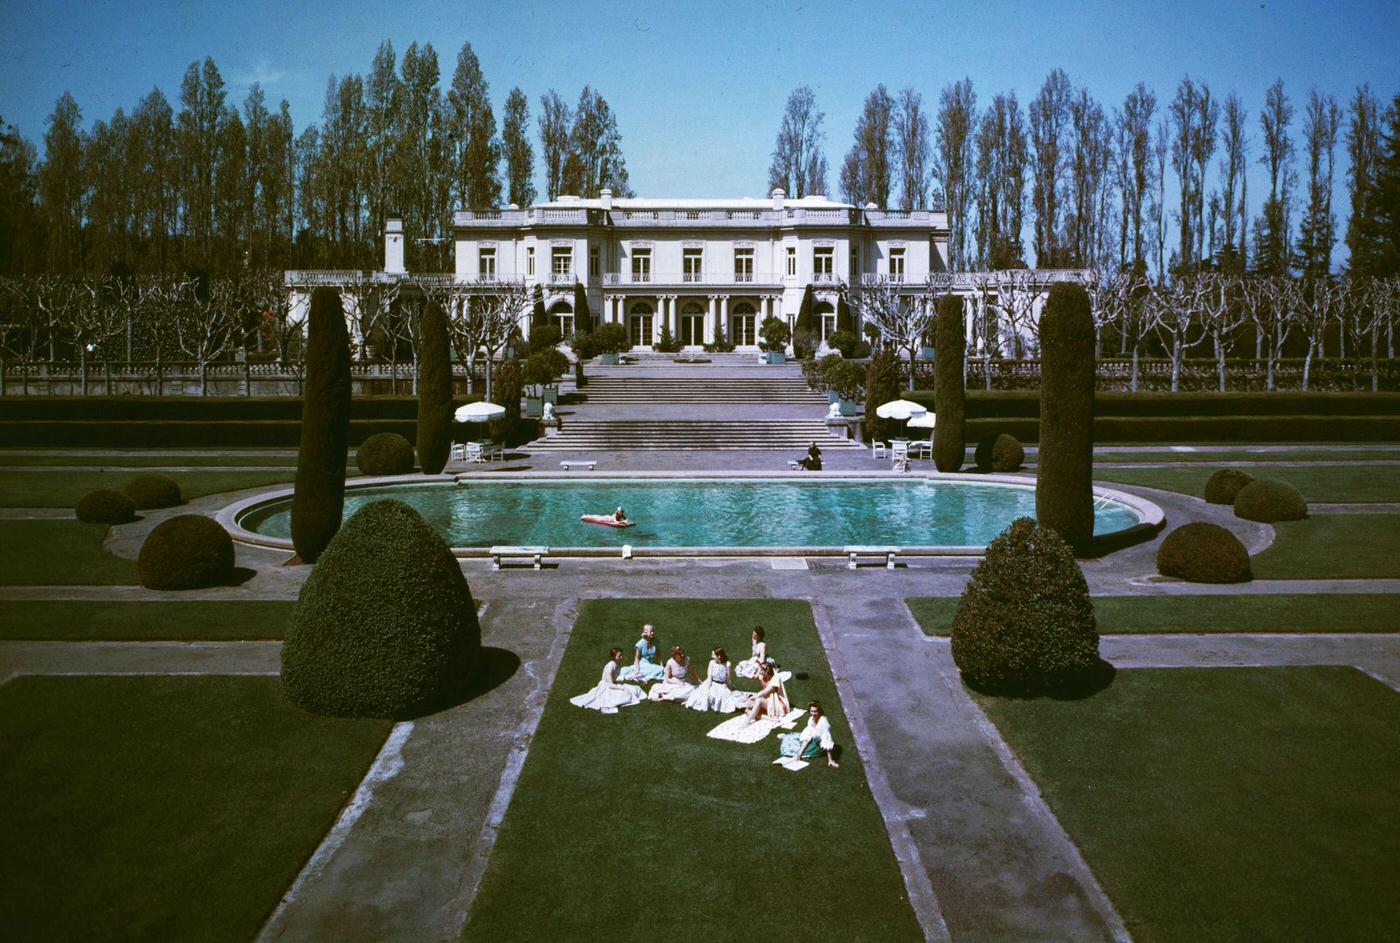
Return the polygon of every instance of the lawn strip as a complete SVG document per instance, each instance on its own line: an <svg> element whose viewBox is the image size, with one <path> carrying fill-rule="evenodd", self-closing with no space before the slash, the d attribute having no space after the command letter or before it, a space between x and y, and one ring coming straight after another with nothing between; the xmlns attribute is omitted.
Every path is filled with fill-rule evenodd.
<svg viewBox="0 0 1400 943"><path fill-rule="evenodd" d="M141 472L131 471L11 472L0 469L0 507L73 507L84 494L97 489L120 490ZM291 486L295 476L295 467L288 467L286 471L235 472L213 471L181 472L160 472L178 483L186 500L213 494L281 484Z"/></svg>
<svg viewBox="0 0 1400 943"><path fill-rule="evenodd" d="M1400 578L1400 514L1387 514L1315 514L1304 520L1275 523L1275 540L1263 551L1252 558L1252 569L1257 579Z"/></svg>
<svg viewBox="0 0 1400 943"><path fill-rule="evenodd" d="M303 714L282 700L275 680L244 678L61 678L22 677L0 687L0 796L0 813L0 920L11 940L138 939L186 941L252 939L329 828L373 760L391 725L387 722L334 720Z"/></svg>
<svg viewBox="0 0 1400 943"><path fill-rule="evenodd" d="M106 553L101 547L109 526L69 520L0 520L0 585L126 585L137 583L136 562Z"/></svg>
<svg viewBox="0 0 1400 943"><path fill-rule="evenodd" d="M272 452L264 455L250 454L227 454L215 451L162 453L140 452L123 453L78 451L60 453L38 454L0 450L0 469L7 466L52 466L56 468L75 466L92 466L122 468L199 466L224 467L253 466L297 466L297 455Z"/></svg>
<svg viewBox="0 0 1400 943"><path fill-rule="evenodd" d="M1238 450L1214 452L1177 452L1165 447L1159 450L1134 452L1094 451L1094 462L1130 464L1163 462L1201 464L1236 462L1309 462L1318 461L1363 463L1370 461L1400 461L1400 450L1364 450L1350 451L1338 450L1256 451ZM1027 461L1035 461L1033 453Z"/></svg>
<svg viewBox="0 0 1400 943"><path fill-rule="evenodd" d="M0 605L0 640L112 641L155 641L159 640L216 641L282 639L294 603L290 601L130 601L12 600Z"/></svg>
<svg viewBox="0 0 1400 943"><path fill-rule="evenodd" d="M1095 596L1093 600L1099 634L1318 633L1400 633L1400 596L1385 594L1247 594L1247 585L1241 594L1204 595ZM950 636L959 597L916 597L905 600L925 635L940 637Z"/></svg>
<svg viewBox="0 0 1400 943"><path fill-rule="evenodd" d="M701 600L594 600L580 613L470 916L465 939L620 940L681 933L686 939L788 939L795 919L808 931L839 940L922 940L880 815L867 786L807 604L793 600ZM677 704L642 704L609 716L573 707L567 699L595 686L610 645L630 652L643 622L655 623L662 653L681 643L703 674L711 645L722 644L735 660L748 656L750 626L766 626L770 653L796 675L788 690L796 704L819 698L828 710L835 738L844 748L840 770L829 770L821 760L796 774L770 764L778 752L777 734L749 746L708 739L704 734L729 716L689 711Z"/></svg>
<svg viewBox="0 0 1400 943"><path fill-rule="evenodd" d="M1252 477L1277 479L1294 485L1309 502L1383 503L1400 501L1400 469L1395 466L1370 466L1360 464L1353 466L1300 467L1282 465L1244 468ZM1094 481L1122 483L1178 492L1198 497L1203 494L1206 481L1216 469L1211 467L1117 468L1099 465L1093 471Z"/></svg>
<svg viewBox="0 0 1400 943"><path fill-rule="evenodd" d="M1108 689L1082 700L978 698L1067 829L1138 943L1192 943L1201 940L1377 940L1391 937L1400 918L1400 782L1400 698L1382 684L1350 667L1131 670L1119 672Z"/></svg>

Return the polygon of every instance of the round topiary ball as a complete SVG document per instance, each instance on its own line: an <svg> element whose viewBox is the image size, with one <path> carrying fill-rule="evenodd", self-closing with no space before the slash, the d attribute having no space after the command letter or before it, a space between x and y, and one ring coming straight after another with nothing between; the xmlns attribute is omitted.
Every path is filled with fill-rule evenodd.
<svg viewBox="0 0 1400 943"><path fill-rule="evenodd" d="M1005 434L997 434L986 437L979 442L974 452L975 462L979 470L985 472L1009 472L1020 468L1024 462L1025 452L1020 442L1012 436Z"/></svg>
<svg viewBox="0 0 1400 943"><path fill-rule="evenodd" d="M1238 492L1234 502L1234 512L1237 517L1247 520L1265 523L1303 519L1307 517L1307 504L1300 492L1288 483L1273 479L1259 479L1248 484Z"/></svg>
<svg viewBox="0 0 1400 943"><path fill-rule="evenodd" d="M182 590L228 585L232 582L234 566L234 547L230 536L222 526L211 518L198 515L179 515L163 521L152 530L141 547L137 562L139 579L143 587L160 590Z"/></svg>
<svg viewBox="0 0 1400 943"><path fill-rule="evenodd" d="M1253 476L1242 470L1234 468L1224 468L1213 473L1205 485L1204 498L1208 503L1224 505L1233 504L1239 492L1247 485L1256 480Z"/></svg>
<svg viewBox="0 0 1400 943"><path fill-rule="evenodd" d="M142 474L132 479L124 488L125 494L133 500L136 509L155 509L179 506L183 501L178 483L166 476L157 474Z"/></svg>
<svg viewBox="0 0 1400 943"><path fill-rule="evenodd" d="M281 655L283 691L291 702L310 712L330 716L398 718L423 712L458 688L468 676L480 649L480 628L472 595L456 559L440 536L409 506L394 499L367 503L343 524L321 555L303 587L288 628Z"/></svg>
<svg viewBox="0 0 1400 943"><path fill-rule="evenodd" d="M396 433L379 433L369 437L360 445L356 452L356 465L364 475L383 476L407 474L414 469L414 446L404 437Z"/></svg>
<svg viewBox="0 0 1400 943"><path fill-rule="evenodd" d="M112 524L126 523L135 519L135 505L131 498L124 493L109 489L97 489L83 496L76 505L75 512L78 520L91 523Z"/></svg>
<svg viewBox="0 0 1400 943"><path fill-rule="evenodd" d="M1240 540L1228 530L1218 525L1202 522L1192 522L1175 529L1166 536L1159 548L1156 560L1159 573L1197 583L1237 583L1250 581L1252 577L1249 554Z"/></svg>
<svg viewBox="0 0 1400 943"><path fill-rule="evenodd" d="M957 666L969 683L986 690L1030 693L1050 689L1099 666L1097 625L1087 583L1069 545L1057 533L1040 528L1032 518L1020 518L988 545L983 561L974 569L961 598L952 628L951 651Z"/></svg>

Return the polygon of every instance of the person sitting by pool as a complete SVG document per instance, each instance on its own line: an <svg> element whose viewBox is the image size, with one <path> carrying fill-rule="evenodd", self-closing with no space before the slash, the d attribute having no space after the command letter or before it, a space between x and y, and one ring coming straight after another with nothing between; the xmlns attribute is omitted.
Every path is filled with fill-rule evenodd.
<svg viewBox="0 0 1400 943"><path fill-rule="evenodd" d="M747 698L752 696L734 690L726 652L721 646L712 650L712 657L707 669L706 677L686 699L685 706L696 711L717 711L723 713L731 713L739 709Z"/></svg>
<svg viewBox="0 0 1400 943"><path fill-rule="evenodd" d="M790 711L790 702L784 686L782 677L778 676L771 664L764 663L760 669L760 679L763 684L762 689L754 695L751 704L747 710L747 722L752 723L765 717L774 722L782 720Z"/></svg>
<svg viewBox="0 0 1400 943"><path fill-rule="evenodd" d="M684 701L696 690L696 685L690 680L693 673L690 661L681 646L672 646L670 657L666 664L664 679L650 689L649 698L652 702L674 701Z"/></svg>
<svg viewBox="0 0 1400 943"><path fill-rule="evenodd" d="M803 468L810 471L822 471L822 453L814 440L810 445L806 457L797 463Z"/></svg>
<svg viewBox="0 0 1400 943"><path fill-rule="evenodd" d="M773 660L768 657L763 626L755 626L751 634L752 642L751 657L736 664L734 673L740 678L753 679L759 678L761 674L761 667L765 664L773 664Z"/></svg>
<svg viewBox="0 0 1400 943"><path fill-rule="evenodd" d="M780 757L791 757L804 761L811 761L824 752L827 758L827 763L830 768L839 768L838 764L834 757L834 745L829 722L819 701L810 701L808 707L807 725L800 734L794 733L784 734L780 740Z"/></svg>
<svg viewBox="0 0 1400 943"><path fill-rule="evenodd" d="M608 661L603 668L600 682L589 692L569 699L573 705L584 708L597 710L606 714L616 714L619 708L640 703L645 699L642 690L634 685L617 683L617 673L622 661L623 650L615 647L610 650Z"/></svg>
<svg viewBox="0 0 1400 943"><path fill-rule="evenodd" d="M619 674L620 680L647 683L663 680L666 671L657 661L657 647L654 628L650 623L643 627L642 636L635 645L633 665L623 668Z"/></svg>

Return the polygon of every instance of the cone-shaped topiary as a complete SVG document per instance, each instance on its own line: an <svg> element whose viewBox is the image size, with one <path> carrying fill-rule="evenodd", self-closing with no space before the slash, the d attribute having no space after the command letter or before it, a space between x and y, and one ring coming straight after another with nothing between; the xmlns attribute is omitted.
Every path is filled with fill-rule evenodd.
<svg viewBox="0 0 1400 943"><path fill-rule="evenodd" d="M574 332L591 332L594 327L586 289L582 283L576 282L574 288Z"/></svg>
<svg viewBox="0 0 1400 943"><path fill-rule="evenodd" d="M232 582L235 555L231 538L225 529L213 519L199 515L178 515L162 522L153 529L142 544L137 561L138 576L142 587L159 590L183 590L228 585Z"/></svg>
<svg viewBox="0 0 1400 943"><path fill-rule="evenodd" d="M814 330L814 321L813 310L815 301L813 285L808 284L805 288L799 304L799 308L794 323L794 330L810 331Z"/></svg>
<svg viewBox="0 0 1400 943"><path fill-rule="evenodd" d="M417 451L422 473L433 475L441 473L450 455L453 406L449 335L446 314L438 303L430 302L424 307L420 328L420 336L417 432Z"/></svg>
<svg viewBox="0 0 1400 943"><path fill-rule="evenodd" d="M1068 544L1054 531L1042 528L1029 518L1020 518L989 544L984 559L975 568L964 591L953 622L951 648L956 665L970 684L989 690L1032 693L1050 689L1098 666L1098 635L1093 607L1085 578Z"/></svg>
<svg viewBox="0 0 1400 943"><path fill-rule="evenodd" d="M78 520L91 523L115 524L126 523L135 520L135 505L131 498L124 493L109 489L98 489L84 495L76 505L75 513Z"/></svg>
<svg viewBox="0 0 1400 943"><path fill-rule="evenodd" d="M1307 503L1299 491L1293 486L1285 482L1273 479L1259 479L1243 487L1237 494L1233 505L1235 516L1247 520L1265 523L1305 519L1308 514Z"/></svg>
<svg viewBox="0 0 1400 943"><path fill-rule="evenodd" d="M356 464L360 471L366 475L377 476L400 475L412 472L414 465L414 454L413 445L402 435L387 432L373 435L366 439L356 451Z"/></svg>
<svg viewBox="0 0 1400 943"><path fill-rule="evenodd" d="M1020 468L1024 461L1025 455L1024 448L1018 440L1008 434L995 434L984 438L977 445L974 455L976 465L979 470L985 472L1009 472Z"/></svg>
<svg viewBox="0 0 1400 943"><path fill-rule="evenodd" d="M443 540L412 508L394 499L368 503L347 520L304 585L292 615L281 654L283 691L291 702L313 713L333 716L398 718L426 710L466 680L480 650L480 628L473 598L458 563Z"/></svg>
<svg viewBox="0 0 1400 943"><path fill-rule="evenodd" d="M873 357L867 369L865 391L865 434L873 441L886 440L900 430L901 424L898 420L880 418L877 414L878 407L888 402L901 398L899 360L893 352L882 351Z"/></svg>
<svg viewBox="0 0 1400 943"><path fill-rule="evenodd" d="M180 506L183 502L182 495L178 483L165 475L155 474L140 474L125 485L124 492L132 501L136 509L156 509Z"/></svg>
<svg viewBox="0 0 1400 943"><path fill-rule="evenodd" d="M1164 539L1158 550L1156 561L1159 573L1197 583L1237 583L1252 580L1252 574L1248 552L1239 539L1228 530L1217 525L1204 522L1191 522L1173 530Z"/></svg>
<svg viewBox="0 0 1400 943"><path fill-rule="evenodd" d="M291 514L291 537L297 554L305 562L314 562L330 541L341 524L351 397L349 341L340 294L332 288L317 288L312 296L308 327L301 435Z"/></svg>
<svg viewBox="0 0 1400 943"><path fill-rule="evenodd" d="M836 331L848 333L854 337L856 333L855 322L847 298L847 294L844 288L838 294L836 306Z"/></svg>
<svg viewBox="0 0 1400 943"><path fill-rule="evenodd" d="M1209 503L1225 505L1233 504L1240 490L1255 480L1253 476L1242 470L1234 468L1226 468L1215 471L1208 480L1204 489L1204 499Z"/></svg>
<svg viewBox="0 0 1400 943"><path fill-rule="evenodd" d="M1092 539L1094 523L1092 485L1094 394L1095 384L1095 338L1089 298L1083 287L1065 282L1052 285L1040 321L1042 364L1038 466L1036 490L1036 517L1041 526L1058 532L1073 548L1084 549Z"/></svg>
<svg viewBox="0 0 1400 943"><path fill-rule="evenodd" d="M939 472L956 472L961 469L965 456L965 420L966 398L963 373L965 336L963 301L960 296L950 294L939 298L935 328L935 402L936 422L934 430L933 460Z"/></svg>
<svg viewBox="0 0 1400 943"><path fill-rule="evenodd" d="M531 323L532 328L551 323L545 305L542 287L537 284L532 288L533 305Z"/></svg>

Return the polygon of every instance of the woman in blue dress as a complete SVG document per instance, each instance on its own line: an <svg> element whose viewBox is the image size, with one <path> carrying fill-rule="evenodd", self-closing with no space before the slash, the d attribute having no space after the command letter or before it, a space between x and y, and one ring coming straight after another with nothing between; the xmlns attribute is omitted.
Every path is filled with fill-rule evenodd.
<svg viewBox="0 0 1400 943"><path fill-rule="evenodd" d="M665 668L658 662L657 655L658 651L654 627L649 623L643 627L642 636L635 645L633 665L621 669L619 680L632 682L649 683L661 680L665 677Z"/></svg>

